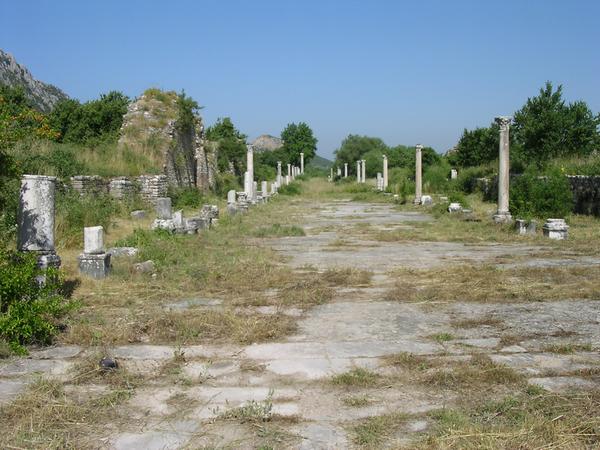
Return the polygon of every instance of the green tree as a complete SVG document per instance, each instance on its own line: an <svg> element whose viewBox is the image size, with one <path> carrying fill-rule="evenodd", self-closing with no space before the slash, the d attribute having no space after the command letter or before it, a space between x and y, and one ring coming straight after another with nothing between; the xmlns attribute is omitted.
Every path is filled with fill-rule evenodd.
<svg viewBox="0 0 600 450"><path fill-rule="evenodd" d="M216 123L206 129L205 135L208 140L217 143L218 147L218 164L220 172L227 172L231 164L236 175L241 176L245 170L246 166L246 135L238 131L229 117L217 119Z"/></svg>
<svg viewBox="0 0 600 450"><path fill-rule="evenodd" d="M86 102L82 104L78 100L66 99L58 103L50 114L50 124L61 133L57 141L90 145L95 145L103 141L116 140L123 121L123 117L127 110L129 98L120 92L112 91L106 94L102 94L99 99Z"/></svg>
<svg viewBox="0 0 600 450"><path fill-rule="evenodd" d="M351 134L342 141L341 145L334 153L336 157L334 165L342 167L348 162L349 170L356 165L356 160L363 159L363 155L368 153L381 155L386 153L389 149L385 143L380 138L364 136L354 135Z"/></svg>
<svg viewBox="0 0 600 450"><path fill-rule="evenodd" d="M490 127L479 127L473 130L464 129L463 133L457 145L456 150L451 156L451 162L461 167L468 167L477 166L492 161L498 157L499 141L499 128L497 124L491 124Z"/></svg>
<svg viewBox="0 0 600 450"><path fill-rule="evenodd" d="M580 155L588 155L600 145L600 135L597 130L600 123L600 115L594 116L585 102L580 101L566 104L562 97L562 84L554 90L551 82L546 82L544 88L540 89L538 96L529 98L523 107L515 113L513 130L519 143L523 148L523 157L528 161L543 165L548 159L561 156Z"/></svg>
<svg viewBox="0 0 600 450"><path fill-rule="evenodd" d="M300 159L300 153L304 153L304 160L306 165L315 155L316 151L317 139L314 137L312 129L304 122L300 122L299 124L292 123L287 125L285 129L281 133L281 138L284 142L283 149L287 156L286 163L299 163Z"/></svg>

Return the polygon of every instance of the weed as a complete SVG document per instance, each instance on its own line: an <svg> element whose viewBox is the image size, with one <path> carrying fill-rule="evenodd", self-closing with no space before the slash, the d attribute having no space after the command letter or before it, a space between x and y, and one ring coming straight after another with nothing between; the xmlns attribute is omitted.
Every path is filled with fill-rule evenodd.
<svg viewBox="0 0 600 450"><path fill-rule="evenodd" d="M356 444L362 447L376 448L380 448L386 439L390 437L407 419L406 415L399 413L394 413L386 415L370 417L353 426L352 430L354 437L353 439Z"/></svg>
<svg viewBox="0 0 600 450"><path fill-rule="evenodd" d="M363 368L354 368L347 372L336 375L332 377L331 381L334 385L341 386L346 386L367 387L376 385L381 379L381 375Z"/></svg>

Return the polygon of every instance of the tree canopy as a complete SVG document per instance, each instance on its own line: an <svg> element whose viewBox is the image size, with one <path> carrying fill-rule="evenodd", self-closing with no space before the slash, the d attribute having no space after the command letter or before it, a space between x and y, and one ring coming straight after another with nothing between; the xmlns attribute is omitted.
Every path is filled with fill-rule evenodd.
<svg viewBox="0 0 600 450"><path fill-rule="evenodd" d="M316 152L317 139L314 137L312 129L304 122L300 122L299 124L292 123L287 125L285 129L281 133L281 138L284 142L282 149L287 156L287 162L299 164L300 158L300 153L304 153L304 158L305 164L307 163L315 156Z"/></svg>

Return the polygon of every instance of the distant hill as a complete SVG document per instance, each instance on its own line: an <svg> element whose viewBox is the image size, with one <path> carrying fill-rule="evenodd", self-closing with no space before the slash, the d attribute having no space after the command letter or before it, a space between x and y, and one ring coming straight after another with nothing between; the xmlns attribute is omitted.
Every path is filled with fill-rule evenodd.
<svg viewBox="0 0 600 450"><path fill-rule="evenodd" d="M266 134L265 134L256 138L252 143L254 150L258 152L269 151L277 150L283 146L283 141L279 138Z"/></svg>
<svg viewBox="0 0 600 450"><path fill-rule="evenodd" d="M26 96L31 102L33 107L42 112L49 112L59 101L68 97L63 91L54 86L35 79L26 67L19 64L11 54L7 53L0 49L0 83L12 87L23 87Z"/></svg>
<svg viewBox="0 0 600 450"><path fill-rule="evenodd" d="M310 161L307 166L314 167L320 169L324 169L328 170L333 164L333 162L329 160L318 155L314 155L316 156L311 160Z"/></svg>

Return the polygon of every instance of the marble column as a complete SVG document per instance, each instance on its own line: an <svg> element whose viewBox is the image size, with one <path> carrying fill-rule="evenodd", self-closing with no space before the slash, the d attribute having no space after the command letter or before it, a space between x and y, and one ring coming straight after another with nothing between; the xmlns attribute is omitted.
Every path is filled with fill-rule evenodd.
<svg viewBox="0 0 600 450"><path fill-rule="evenodd" d="M357 183L360 183L361 181L361 162L359 159L357 162Z"/></svg>
<svg viewBox="0 0 600 450"><path fill-rule="evenodd" d="M249 189L246 193L248 198L252 198L254 194L253 189L254 174L253 165L254 167L253 160L253 149L252 145L247 144L247 170L249 179L248 188Z"/></svg>
<svg viewBox="0 0 600 450"><path fill-rule="evenodd" d="M348 163L344 163L344 178L347 178L348 176Z"/></svg>
<svg viewBox="0 0 600 450"><path fill-rule="evenodd" d="M361 165L362 179L361 183L366 183L366 160L361 160Z"/></svg>
<svg viewBox="0 0 600 450"><path fill-rule="evenodd" d="M304 153L300 153L300 174L303 174L304 172Z"/></svg>
<svg viewBox="0 0 600 450"><path fill-rule="evenodd" d="M282 163L283 162L279 161L277 163L277 175L276 180L279 185L283 184L282 183Z"/></svg>
<svg viewBox="0 0 600 450"><path fill-rule="evenodd" d="M55 191L56 177L36 175L24 175L21 180L18 215L18 232L17 247L19 251L34 252L38 255L38 265L43 269L50 267L59 267L61 262L55 251L55 235L54 231L55 221Z"/></svg>
<svg viewBox="0 0 600 450"><path fill-rule="evenodd" d="M419 144L415 148L415 158L416 162L415 169L415 198L413 204L417 205L421 204L422 198L422 153L423 145Z"/></svg>
<svg viewBox="0 0 600 450"><path fill-rule="evenodd" d="M263 198L263 200L267 198L268 196L268 185L267 181L262 181L261 184L261 194Z"/></svg>
<svg viewBox="0 0 600 450"><path fill-rule="evenodd" d="M388 160L386 155L383 155L383 189L381 190L386 190L388 186Z"/></svg>
<svg viewBox="0 0 600 450"><path fill-rule="evenodd" d="M291 175L291 164L287 164L287 175L291 177L292 173Z"/></svg>
<svg viewBox="0 0 600 450"><path fill-rule="evenodd" d="M500 127L499 159L498 192L498 209L496 215L494 215L494 222L501 223L510 222L512 219L509 208L509 185L510 181L509 172L510 163L509 154L509 129L512 118L504 116L494 118Z"/></svg>

